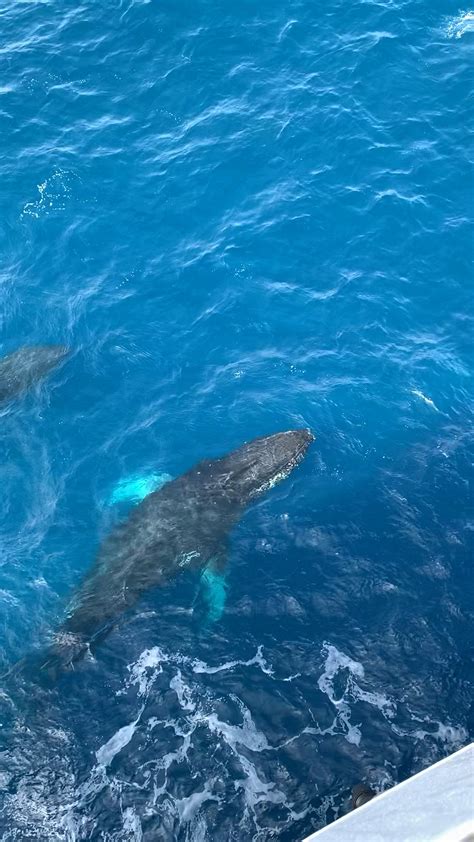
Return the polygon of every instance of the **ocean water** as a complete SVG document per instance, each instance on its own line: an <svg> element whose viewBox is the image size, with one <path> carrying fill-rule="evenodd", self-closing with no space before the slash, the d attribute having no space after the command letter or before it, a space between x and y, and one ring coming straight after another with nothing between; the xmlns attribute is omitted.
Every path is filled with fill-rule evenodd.
<svg viewBox="0 0 474 842"><path fill-rule="evenodd" d="M369 0L353 3L211 2L0 0L0 250L0 352L5 355L23 344L65 343L74 350L68 362L24 398L0 407L0 662L1 673L48 641L106 532L125 514L113 494L138 477L177 476L202 458L222 455L249 438L303 425L312 428L317 440L299 469L250 509L232 534L222 617L198 633L192 615L198 581L190 574L147 596L90 658L47 689L21 673L3 677L0 686L0 823L2 840L189 840L296 840L347 811L351 785L363 779L381 791L474 738L472 645L473 559L472 461L474 453L472 371L472 62L474 11L448 2Z"/></svg>

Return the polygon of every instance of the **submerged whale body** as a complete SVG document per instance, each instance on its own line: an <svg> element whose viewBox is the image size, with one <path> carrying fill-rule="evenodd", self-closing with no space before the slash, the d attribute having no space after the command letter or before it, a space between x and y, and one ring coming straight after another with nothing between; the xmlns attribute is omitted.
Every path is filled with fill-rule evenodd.
<svg viewBox="0 0 474 842"><path fill-rule="evenodd" d="M54 641L40 667L52 677L81 657L103 638L122 614L134 606L146 590L164 584L184 569L196 569L218 575L224 571L229 533L250 503L290 474L303 458L314 437L308 429L285 432L253 440L220 459L204 461L148 496L132 511L127 520L113 531L100 547L96 560L77 592L64 622L54 637Z"/></svg>
<svg viewBox="0 0 474 842"><path fill-rule="evenodd" d="M49 345L45 346L24 346L7 356L0 359L0 402L8 401L19 396L32 387L68 356L70 352L67 347L59 345Z"/></svg>

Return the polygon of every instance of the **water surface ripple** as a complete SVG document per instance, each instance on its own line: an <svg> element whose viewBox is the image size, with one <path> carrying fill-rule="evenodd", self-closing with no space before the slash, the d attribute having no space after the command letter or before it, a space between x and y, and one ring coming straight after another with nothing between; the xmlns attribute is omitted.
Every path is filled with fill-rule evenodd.
<svg viewBox="0 0 474 842"><path fill-rule="evenodd" d="M75 349L70 361L23 400L0 407L0 667L2 672L46 642L103 538L122 513L107 502L115 486L130 476L163 472L175 477L202 458L220 455L252 437L304 424L318 439L300 469L247 513L231 537L226 611L213 628L199 631L191 615L198 582L191 574L146 597L96 654L52 688L37 687L26 675L1 680L0 824L2 840L65 840L217 842L278 839L293 842L346 810L350 787L362 778L382 790L473 739L472 603L472 463L474 449L472 387L472 113L470 101L474 12L441 2L394 0L293 4L120 0L71 4L49 0L0 0L0 180L0 352L5 355L23 344L64 343Z"/></svg>

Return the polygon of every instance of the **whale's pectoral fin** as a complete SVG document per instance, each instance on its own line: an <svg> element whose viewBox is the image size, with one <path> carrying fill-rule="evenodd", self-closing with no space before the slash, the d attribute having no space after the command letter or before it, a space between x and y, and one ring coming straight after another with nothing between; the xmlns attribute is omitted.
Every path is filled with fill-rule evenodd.
<svg viewBox="0 0 474 842"><path fill-rule="evenodd" d="M114 488L107 501L108 505L119 504L137 504L150 494L162 488L168 482L172 480L171 474L163 472L139 475L137 474L121 479Z"/></svg>
<svg viewBox="0 0 474 842"><path fill-rule="evenodd" d="M204 570L201 575L198 599L201 603L204 609L203 625L208 625L220 620L224 612L227 595L227 584L225 576L226 560L226 554L220 553L212 558Z"/></svg>

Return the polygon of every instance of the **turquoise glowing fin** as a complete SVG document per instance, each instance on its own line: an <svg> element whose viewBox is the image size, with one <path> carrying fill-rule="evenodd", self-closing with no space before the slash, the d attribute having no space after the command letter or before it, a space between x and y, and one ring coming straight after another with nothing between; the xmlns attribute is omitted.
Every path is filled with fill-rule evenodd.
<svg viewBox="0 0 474 842"><path fill-rule="evenodd" d="M107 501L110 506L119 503L136 503L140 502L151 493L158 490L173 478L167 473L161 472L142 475L133 475L120 480L113 489Z"/></svg>
<svg viewBox="0 0 474 842"><path fill-rule="evenodd" d="M221 565L216 565L211 562L202 573L200 581L200 596L204 609L204 614L203 625L208 625L216 622L220 620L224 612L227 596L227 583Z"/></svg>

